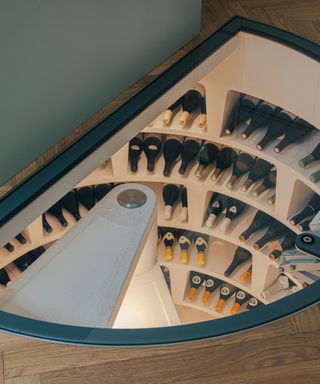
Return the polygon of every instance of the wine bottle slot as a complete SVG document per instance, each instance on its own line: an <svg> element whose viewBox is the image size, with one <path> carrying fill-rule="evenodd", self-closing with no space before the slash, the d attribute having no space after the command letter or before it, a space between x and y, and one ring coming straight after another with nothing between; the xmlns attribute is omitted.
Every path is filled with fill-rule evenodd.
<svg viewBox="0 0 320 384"><path fill-rule="evenodd" d="M228 277L239 267L244 263L251 259L252 258L252 254L247 250L240 247L237 247L236 251L235 251L233 259L231 263L225 271L224 274L227 278Z"/></svg>
<svg viewBox="0 0 320 384"><path fill-rule="evenodd" d="M200 287L205 281L207 276L204 274L193 271L191 271L189 277L190 289L187 296L190 301L194 301L196 297L197 293L197 292Z"/></svg>
<svg viewBox="0 0 320 384"><path fill-rule="evenodd" d="M131 172L137 172L138 168L138 161L143 150L143 145L144 147L143 140L143 136L140 134L129 141L129 149L128 156L130 167Z"/></svg>
<svg viewBox="0 0 320 384"><path fill-rule="evenodd" d="M212 181L216 181L222 173L232 165L236 157L236 153L232 148L228 147L223 147L218 154L216 161L216 167L211 177Z"/></svg>
<svg viewBox="0 0 320 384"><path fill-rule="evenodd" d="M303 221L310 218L313 218L315 215L320 209L320 196L317 194L313 194L313 195L309 202L299 213L295 215L290 219L290 224L295 225L299 224Z"/></svg>
<svg viewBox="0 0 320 384"><path fill-rule="evenodd" d="M317 144L317 145L311 153L298 161L298 165L303 168L306 167L316 161L320 160L320 143Z"/></svg>

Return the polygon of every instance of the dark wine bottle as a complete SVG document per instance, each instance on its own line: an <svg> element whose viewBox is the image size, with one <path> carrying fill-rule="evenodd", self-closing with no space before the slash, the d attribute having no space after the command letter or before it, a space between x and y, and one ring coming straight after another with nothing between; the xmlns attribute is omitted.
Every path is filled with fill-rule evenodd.
<svg viewBox="0 0 320 384"><path fill-rule="evenodd" d="M51 233L53 230L51 226L47 220L46 217L45 213L43 213L42 216L42 225L44 229L47 233Z"/></svg>
<svg viewBox="0 0 320 384"><path fill-rule="evenodd" d="M259 141L256 147L260 150L263 150L270 142L283 135L290 124L292 123L294 116L286 112L282 111L280 113L273 116L272 119L271 124L269 125L264 137Z"/></svg>
<svg viewBox="0 0 320 384"><path fill-rule="evenodd" d="M313 182L313 183L317 183L320 179L320 170L319 170L315 172L309 176L309 180Z"/></svg>
<svg viewBox="0 0 320 384"><path fill-rule="evenodd" d="M187 189L186 187L182 187L181 192L181 197L182 209L181 209L179 217L182 222L187 221L188 217L188 204L187 193Z"/></svg>
<svg viewBox="0 0 320 384"><path fill-rule="evenodd" d="M228 147L223 147L218 154L216 161L216 166L211 178L213 181L217 180L222 173L224 171L230 167L233 163L236 157L236 153L232 148Z"/></svg>
<svg viewBox="0 0 320 384"><path fill-rule="evenodd" d="M270 189L275 187L276 183L276 173L277 175L276 169L274 166L264 178L262 184L256 189L252 193L254 197L257 197L266 190Z"/></svg>
<svg viewBox="0 0 320 384"><path fill-rule="evenodd" d="M179 108L181 107L183 98L184 98L184 95L183 95L171 105L164 111L162 119L164 125L168 125L171 124L174 112Z"/></svg>
<svg viewBox="0 0 320 384"><path fill-rule="evenodd" d="M251 310L256 308L264 304L257 299L253 297L248 301L247 308L247 310Z"/></svg>
<svg viewBox="0 0 320 384"><path fill-rule="evenodd" d="M206 276L205 283L205 291L201 299L204 304L208 304L210 298L215 290L219 288L223 282L220 280L214 277L210 276Z"/></svg>
<svg viewBox="0 0 320 384"><path fill-rule="evenodd" d="M162 229L161 227L162 237L165 247L165 257L167 261L172 261L173 257L173 249L175 241L177 235L177 231L175 229L163 227Z"/></svg>
<svg viewBox="0 0 320 384"><path fill-rule="evenodd" d="M240 289L237 289L235 296L235 301L230 311L230 314L234 314L233 315L238 313L242 305L246 303L250 299L250 295L244 291Z"/></svg>
<svg viewBox="0 0 320 384"><path fill-rule="evenodd" d="M163 187L162 194L165 206L164 213L164 217L166 220L170 220L172 216L172 213L173 207L177 202L179 198L180 194L180 188L177 186L173 184L168 184Z"/></svg>
<svg viewBox="0 0 320 384"><path fill-rule="evenodd" d="M257 211L253 220L249 226L239 237L239 239L243 242L244 242L250 238L250 236L260 229L261 229L271 224L272 218L272 217L265 213L261 211Z"/></svg>
<svg viewBox="0 0 320 384"><path fill-rule="evenodd" d="M180 258L180 262L186 265L189 261L189 256L188 252L193 240L193 235L190 231L182 229L178 231L178 241L181 251Z"/></svg>
<svg viewBox="0 0 320 384"><path fill-rule="evenodd" d="M205 168L214 163L216 159L219 152L219 148L215 144L208 142L206 142L202 147L200 150L199 155L199 164L195 173L196 177L200 177L202 176L205 169Z"/></svg>
<svg viewBox="0 0 320 384"><path fill-rule="evenodd" d="M195 271L191 271L189 277L190 289L187 296L190 301L194 301L194 300L196 297L197 292L200 287L204 282L206 278L206 275Z"/></svg>
<svg viewBox="0 0 320 384"><path fill-rule="evenodd" d="M15 248L9 241L8 243L6 243L3 247L9 252L13 252Z"/></svg>
<svg viewBox="0 0 320 384"><path fill-rule="evenodd" d="M236 160L233 166L233 169L232 174L228 181L226 185L230 190L238 179L249 171L253 164L254 160L252 156L246 153L243 152L238 155Z"/></svg>
<svg viewBox="0 0 320 384"><path fill-rule="evenodd" d="M138 161L143 150L144 146L143 136L140 134L129 141L129 147L128 158L131 172L137 172L138 168Z"/></svg>
<svg viewBox="0 0 320 384"><path fill-rule="evenodd" d="M262 179L268 174L273 165L266 161L260 158L256 157L253 164L251 168L247 179L240 189L243 191L247 191L253 183Z"/></svg>
<svg viewBox="0 0 320 384"><path fill-rule="evenodd" d="M233 257L233 259L231 263L224 273L225 276L228 277L239 267L244 263L251 259L252 258L252 254L247 250L241 247L237 247Z"/></svg>
<svg viewBox="0 0 320 384"><path fill-rule="evenodd" d="M183 146L181 154L181 164L179 170L180 175L184 175L187 169L196 159L198 155L200 148L200 144L201 140L200 139L192 138L186 138L183 144Z"/></svg>
<svg viewBox="0 0 320 384"><path fill-rule="evenodd" d="M240 282L242 282L242 283L249 280L251 278L252 274L252 263L249 268L245 272L241 274L239 278Z"/></svg>
<svg viewBox="0 0 320 384"><path fill-rule="evenodd" d="M206 226L210 228L213 224L217 216L222 213L225 208L226 208L228 201L228 197L217 193L213 193L208 206L208 216L206 222Z"/></svg>
<svg viewBox="0 0 320 384"><path fill-rule="evenodd" d="M60 223L63 227L67 227L68 225L68 223L63 214L62 209L62 205L61 201L56 202L53 206L49 208L47 212L51 215L55 217Z"/></svg>
<svg viewBox="0 0 320 384"><path fill-rule="evenodd" d="M97 201L99 201L105 196L109 193L114 186L114 183L108 183L110 184L105 183L103 184L96 185L94 186L94 190L95 196Z"/></svg>
<svg viewBox="0 0 320 384"><path fill-rule="evenodd" d="M13 262L20 271L23 272L31 265L34 261L33 257L28 253L25 254L21 256Z"/></svg>
<svg viewBox="0 0 320 384"><path fill-rule="evenodd" d="M32 261L34 261L38 259L46 250L47 249L42 246L38 247L28 252L29 255Z"/></svg>
<svg viewBox="0 0 320 384"><path fill-rule="evenodd" d="M182 113L179 119L179 124L183 126L186 124L190 117L190 114L200 108L201 108L201 114L200 119L198 124L201 128L206 122L205 97L205 88L203 84L197 83L191 90L187 91L182 100Z"/></svg>
<svg viewBox="0 0 320 384"><path fill-rule="evenodd" d="M298 165L303 168L316 161L320 160L320 143L318 143L311 153L300 160L298 161Z"/></svg>
<svg viewBox="0 0 320 384"><path fill-rule="evenodd" d="M66 195L62 197L61 201L63 208L67 210L74 217L76 221L80 221L81 217L79 210L79 202L76 190L70 190Z"/></svg>
<svg viewBox="0 0 320 384"><path fill-rule="evenodd" d="M307 138L308 136L315 128L310 124L304 120L300 118L297 118L287 129L283 139L274 147L274 152L279 153L285 148L290 145L298 142L302 140Z"/></svg>
<svg viewBox="0 0 320 384"><path fill-rule="evenodd" d="M255 242L253 246L255 250L259 250L264 247L267 243L285 234L287 230L287 228L285 225L278 221L273 219L273 220L270 225L266 232L260 239Z"/></svg>
<svg viewBox="0 0 320 384"><path fill-rule="evenodd" d="M296 225L309 218L314 217L314 216L320 209L320 196L317 194L313 194L313 195L309 202L299 213L295 215L289 220L292 225Z"/></svg>
<svg viewBox="0 0 320 384"><path fill-rule="evenodd" d="M167 136L164 146L163 150L163 154L165 162L163 173L163 175L167 177L170 176L172 169L175 164L179 159L181 155L182 147L182 137L178 136Z"/></svg>
<svg viewBox="0 0 320 384"><path fill-rule="evenodd" d="M10 279L5 269L3 268L1 269L0 270L0 284L6 286L10 280Z"/></svg>
<svg viewBox="0 0 320 384"><path fill-rule="evenodd" d="M242 94L239 99L239 101L235 103L227 120L226 127L224 131L225 134L228 135L232 134L236 129L246 122L252 117L258 106L261 102L261 100L252 96Z"/></svg>
<svg viewBox="0 0 320 384"><path fill-rule="evenodd" d="M275 249L269 254L269 258L272 260L275 260L280 257L283 252L290 249L294 248L295 244L295 240L297 235L292 231L291 230L287 230L286 234L280 245L280 250L279 248Z"/></svg>
<svg viewBox="0 0 320 384"><path fill-rule="evenodd" d="M195 233L194 236L195 245L197 250L197 261L199 266L202 266L206 264L206 257L205 252L208 245L209 240L209 236L205 234L199 233Z"/></svg>
<svg viewBox="0 0 320 384"><path fill-rule="evenodd" d="M155 164L161 153L162 147L162 140L161 135L153 134L146 134L144 140L144 151L146 155L147 161L147 169L150 173L154 171Z"/></svg>
<svg viewBox="0 0 320 384"><path fill-rule="evenodd" d="M26 244L27 241L25 237L22 233L20 233L14 237L17 239L20 244Z"/></svg>
<svg viewBox="0 0 320 384"><path fill-rule="evenodd" d="M223 311L226 301L233 296L236 290L236 287L228 283L225 283L221 286L220 291L220 296L215 308L216 311L220 313Z"/></svg>
<svg viewBox="0 0 320 384"><path fill-rule="evenodd" d="M253 132L267 126L267 127L271 124L272 120L271 120L274 115L278 110L276 106L265 101L263 101L258 107L255 113L252 117L250 123L246 129L245 129L241 135L242 139L247 139Z"/></svg>
<svg viewBox="0 0 320 384"><path fill-rule="evenodd" d="M306 220L302 222L298 225L298 229L301 231L309 231L310 229L309 223L310 224L312 220L310 219L308 220Z"/></svg>
<svg viewBox="0 0 320 384"><path fill-rule="evenodd" d="M86 187L82 187L77 190L77 196L79 200L80 203L88 210L90 210L95 205L96 199L93 187L89 186L84 186Z"/></svg>
<svg viewBox="0 0 320 384"><path fill-rule="evenodd" d="M236 199L229 197L228 199L226 211L225 218L223 221L220 226L220 230L224 232L228 229L232 221L233 220L241 214L246 206L246 204Z"/></svg>

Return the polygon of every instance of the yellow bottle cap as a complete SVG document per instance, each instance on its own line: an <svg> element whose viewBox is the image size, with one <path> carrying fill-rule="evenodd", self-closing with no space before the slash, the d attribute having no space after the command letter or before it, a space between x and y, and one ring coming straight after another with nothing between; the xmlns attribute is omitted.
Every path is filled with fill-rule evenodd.
<svg viewBox="0 0 320 384"><path fill-rule="evenodd" d="M199 116L198 123L198 127L201 128L205 128L206 126L207 119L207 115L206 114L202 114Z"/></svg>
<svg viewBox="0 0 320 384"><path fill-rule="evenodd" d="M196 296L197 290L197 289L193 287L189 290L188 294L188 298L191 302L192 301L194 300Z"/></svg>
<svg viewBox="0 0 320 384"><path fill-rule="evenodd" d="M233 306L230 311L231 314L237 314L239 312L241 305L238 303L234 303Z"/></svg>
<svg viewBox="0 0 320 384"><path fill-rule="evenodd" d="M203 252L199 252L198 255L197 260L198 258L198 265L201 266L205 265L206 261L206 258L204 253Z"/></svg>
<svg viewBox="0 0 320 384"><path fill-rule="evenodd" d="M274 255L271 253L270 255L269 253L269 257L271 260L275 260L276 259Z"/></svg>
<svg viewBox="0 0 320 384"><path fill-rule="evenodd" d="M219 313L223 311L224 303L225 305L225 300L221 299L219 299L218 303L217 303L215 308L218 313L219 311Z"/></svg>
<svg viewBox="0 0 320 384"><path fill-rule="evenodd" d="M189 117L190 113L186 111L183 111L179 119L179 124L181 125L185 125Z"/></svg>
<svg viewBox="0 0 320 384"><path fill-rule="evenodd" d="M182 250L181 253L180 257L180 261L185 264L187 264L189 260L188 257L188 251L186 250Z"/></svg>
<svg viewBox="0 0 320 384"><path fill-rule="evenodd" d="M246 281L250 278L251 274L251 273L247 271L245 272L244 273L240 275L239 279L241 282L245 282Z"/></svg>
<svg viewBox="0 0 320 384"><path fill-rule="evenodd" d="M165 252L165 257L167 261L172 261L173 257L173 254L172 247L166 247Z"/></svg>
<svg viewBox="0 0 320 384"><path fill-rule="evenodd" d="M173 112L170 110L166 110L163 115L163 122L165 125L169 125L171 122L173 116Z"/></svg>
<svg viewBox="0 0 320 384"><path fill-rule="evenodd" d="M211 292L207 291L206 290L202 297L202 299L201 299L204 304L208 304L209 300L211 296Z"/></svg>

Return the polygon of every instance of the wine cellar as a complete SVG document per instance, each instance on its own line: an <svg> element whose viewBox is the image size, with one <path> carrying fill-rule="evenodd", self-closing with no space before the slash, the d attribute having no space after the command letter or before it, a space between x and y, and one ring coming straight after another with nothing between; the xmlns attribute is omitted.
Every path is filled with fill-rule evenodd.
<svg viewBox="0 0 320 384"><path fill-rule="evenodd" d="M320 144L320 114L316 106L320 98L314 79L319 72L319 63L297 51L267 39L241 31L174 86L145 112L144 119L149 123L134 128L126 144L118 147L116 152L85 177L65 196L30 224L14 239L8 239L8 243L0 250L1 288L4 293L14 279L18 282L23 271L56 242L82 219L90 209L116 186L125 183L138 183L151 188L157 196L157 223L158 229L157 262L150 274L133 276L134 286L130 287L123 302L129 302L131 297L139 295L142 305L153 307L152 300L163 301L163 309L144 321L133 315L129 320L121 311L113 327L120 328L159 327L193 323L226 317L267 305L304 289L320 278L320 265L311 257L301 260L301 252L295 249L294 240L296 235L317 227L320 204L319 150ZM291 62L290 71L284 66L275 68L275 61ZM160 299L152 291L154 285Z"/></svg>

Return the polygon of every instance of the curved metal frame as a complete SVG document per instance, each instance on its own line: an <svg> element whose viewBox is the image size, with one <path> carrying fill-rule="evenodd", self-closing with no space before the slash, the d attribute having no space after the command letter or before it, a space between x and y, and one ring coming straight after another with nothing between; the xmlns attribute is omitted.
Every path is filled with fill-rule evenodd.
<svg viewBox="0 0 320 384"><path fill-rule="evenodd" d="M126 103L57 157L0 201L0 226L6 222L81 161L143 110L174 85L237 33L243 31L265 37L297 50L320 62L320 47L316 44L293 34L268 25L263 24L240 17L236 17L206 40ZM320 280L312 285L290 296L268 305L260 307L251 312L247 312L221 319L193 324L170 327L141 329L104 329L79 327L45 322L26 318L0 311L0 329L12 333L59 342L87 345L114 346L141 346L166 344L192 341L222 336L260 326L290 315L318 302L320 298Z"/></svg>

